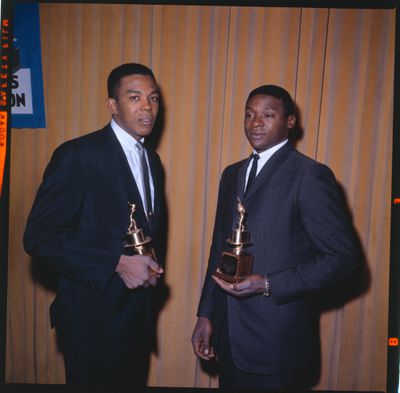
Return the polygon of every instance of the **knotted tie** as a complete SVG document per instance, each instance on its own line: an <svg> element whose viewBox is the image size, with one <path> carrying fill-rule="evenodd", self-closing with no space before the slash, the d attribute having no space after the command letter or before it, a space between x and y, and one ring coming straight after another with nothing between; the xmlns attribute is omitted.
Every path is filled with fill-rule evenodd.
<svg viewBox="0 0 400 393"><path fill-rule="evenodd" d="M247 193L251 186L256 176L257 172L258 161L260 157L259 156L258 154L253 154L252 157L253 160L251 169L249 175L246 187L245 194Z"/></svg>
<svg viewBox="0 0 400 393"><path fill-rule="evenodd" d="M142 178L144 187L143 186L144 196L144 204L146 216L148 221L150 222L152 214L152 206L150 186L149 173L145 152L145 148L139 140L136 144L136 147L139 153L141 165Z"/></svg>

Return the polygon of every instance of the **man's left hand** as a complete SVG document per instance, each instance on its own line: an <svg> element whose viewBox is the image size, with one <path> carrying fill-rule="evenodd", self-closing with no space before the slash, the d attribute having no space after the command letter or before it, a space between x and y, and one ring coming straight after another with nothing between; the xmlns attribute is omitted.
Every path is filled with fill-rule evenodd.
<svg viewBox="0 0 400 393"><path fill-rule="evenodd" d="M212 276L213 280L217 283L217 285L225 291L235 296L239 297L243 297L263 293L265 289L265 278L259 274L255 274L247 277L242 281L238 283L230 283L219 278L215 276Z"/></svg>

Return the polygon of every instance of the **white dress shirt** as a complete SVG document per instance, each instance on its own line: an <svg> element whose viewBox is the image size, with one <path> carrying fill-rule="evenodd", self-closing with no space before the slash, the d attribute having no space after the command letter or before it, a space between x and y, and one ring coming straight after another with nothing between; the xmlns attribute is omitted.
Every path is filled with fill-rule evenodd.
<svg viewBox="0 0 400 393"><path fill-rule="evenodd" d="M117 138L120 143L127 158L130 168L135 180L139 190L142 201L145 207L146 205L143 180L141 168L141 163L138 151L136 147L137 141L130 135L124 130L112 119L111 122L111 126ZM154 206L154 188L152 176L150 168L148 161L147 153L145 150L145 155L148 167L152 205ZM143 143L144 139L143 137L140 141Z"/></svg>
<svg viewBox="0 0 400 393"><path fill-rule="evenodd" d="M254 149L253 154L258 154L260 158L259 157L257 168L256 176L257 176L263 167L271 157L271 156L288 142L288 138L280 143L260 153L257 153ZM252 164L253 160L252 158L249 163L246 173L245 190L246 188L248 179Z"/></svg>

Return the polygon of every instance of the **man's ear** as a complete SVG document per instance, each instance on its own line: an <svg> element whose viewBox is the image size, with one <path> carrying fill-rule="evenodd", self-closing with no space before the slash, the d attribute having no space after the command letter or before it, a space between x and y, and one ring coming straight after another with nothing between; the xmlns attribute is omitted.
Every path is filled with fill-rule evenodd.
<svg viewBox="0 0 400 393"><path fill-rule="evenodd" d="M294 128L296 123L296 119L295 115L289 115L287 121L287 125L288 129L290 129Z"/></svg>
<svg viewBox="0 0 400 393"><path fill-rule="evenodd" d="M117 101L113 98L107 98L106 103L107 108L111 114L111 115L115 115L118 114L118 108Z"/></svg>

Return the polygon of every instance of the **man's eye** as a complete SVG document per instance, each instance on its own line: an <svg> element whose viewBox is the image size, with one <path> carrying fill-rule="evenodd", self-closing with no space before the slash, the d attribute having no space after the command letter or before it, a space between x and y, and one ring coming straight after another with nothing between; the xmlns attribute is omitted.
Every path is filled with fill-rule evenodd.
<svg viewBox="0 0 400 393"><path fill-rule="evenodd" d="M154 102L158 102L159 100L159 96L152 96L150 99Z"/></svg>
<svg viewBox="0 0 400 393"><path fill-rule="evenodd" d="M134 101L136 101L140 98L137 96L131 96L130 95L129 100Z"/></svg>

